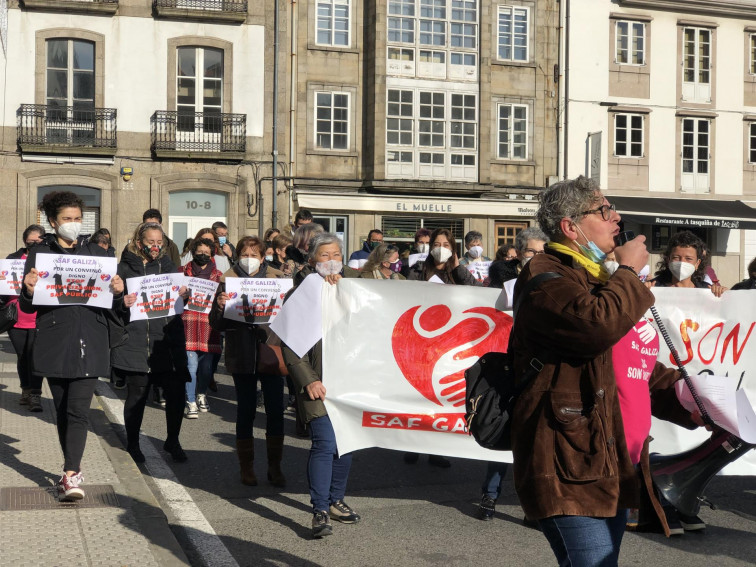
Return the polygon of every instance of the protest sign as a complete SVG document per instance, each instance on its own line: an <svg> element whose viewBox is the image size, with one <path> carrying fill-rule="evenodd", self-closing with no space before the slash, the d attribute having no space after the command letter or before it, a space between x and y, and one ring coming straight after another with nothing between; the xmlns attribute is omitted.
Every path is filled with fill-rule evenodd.
<svg viewBox="0 0 756 567"><path fill-rule="evenodd" d="M183 300L179 295L180 288L184 285L185 275L178 273L167 273L131 278L126 279L127 294L137 293L136 301L130 309L130 317L131 321L168 317L183 312Z"/></svg>
<svg viewBox="0 0 756 567"><path fill-rule="evenodd" d="M115 258L58 254L37 254L35 264L39 277L33 296L33 305L48 306L86 305L91 307L112 308L113 295L110 289L111 280L117 273L117 262Z"/></svg>
<svg viewBox="0 0 756 567"><path fill-rule="evenodd" d="M471 262L466 265L467 270L472 274L476 281L481 282L485 281L489 276L489 269L492 262L490 261L483 261L477 262Z"/></svg>
<svg viewBox="0 0 756 567"><path fill-rule="evenodd" d="M23 283L23 276L26 259L7 259L5 260L0 260L0 295L5 296L20 295Z"/></svg>
<svg viewBox="0 0 756 567"><path fill-rule="evenodd" d="M195 277L185 277L184 284L189 292L189 296L185 304L184 309L188 311L194 311L209 314L212 306L216 291L218 287L218 282L206 279Z"/></svg>
<svg viewBox="0 0 756 567"><path fill-rule="evenodd" d="M230 319L248 323L263 324L271 323L279 313L285 295L292 288L293 280L286 278L226 278L226 292L229 296L224 312L224 317Z"/></svg>

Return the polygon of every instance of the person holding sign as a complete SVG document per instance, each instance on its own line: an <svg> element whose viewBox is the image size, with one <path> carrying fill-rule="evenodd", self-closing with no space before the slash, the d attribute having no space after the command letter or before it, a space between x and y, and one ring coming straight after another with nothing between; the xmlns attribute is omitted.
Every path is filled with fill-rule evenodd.
<svg viewBox="0 0 756 567"><path fill-rule="evenodd" d="M480 285L466 268L460 265L456 250L456 242L450 230L444 228L440 228L433 231L430 241L431 245L429 256L422 265L415 264L411 270L407 279L412 280L428 281L432 278L440 279L443 284L470 285Z"/></svg>
<svg viewBox="0 0 756 567"><path fill-rule="evenodd" d="M283 273L270 267L263 261L264 243L256 237L246 236L239 241L236 248L238 261L220 278L220 285L209 317L210 325L218 331L226 331L225 364L233 379L237 401L236 432L236 445L241 474L241 483L254 487L258 483L254 470L254 449L253 426L256 413L257 383L259 379L262 388L266 417L266 444L268 465L267 478L275 487L285 486L285 478L280 468L284 442L284 429L283 378L279 369L263 368L260 353L271 346L265 344L268 338L267 326L257 324L224 317L224 310L230 298L226 290L227 280L233 278L284 278Z"/></svg>
<svg viewBox="0 0 756 567"><path fill-rule="evenodd" d="M81 235L83 203L79 196L71 192L51 192L42 199L40 209L56 233L43 235L42 241L29 249L24 271L24 286L19 297L19 306L24 313L36 313L36 334L32 356L32 373L47 377L57 415L57 430L64 457L64 473L57 485L59 492L65 500L83 499L81 461L85 446L89 421L89 411L97 377L110 375L108 309L79 305L37 305L33 303L36 287L43 275L36 267L43 255L56 254L68 257L107 257L107 252ZM124 284L120 276L108 277L110 290L114 295L115 307L122 303Z"/></svg>
<svg viewBox="0 0 756 567"><path fill-rule="evenodd" d="M156 385L163 388L166 404L166 424L167 434L164 448L176 462L183 462L188 459L179 442L179 436L183 418L185 383L190 381L186 351L184 327L181 317L176 315L136 320L131 320L129 310L137 301L137 294L131 291L123 300L123 309L119 312L123 325L120 330L120 340L113 347L111 361L117 379L124 380L127 386L127 395L124 406L124 417L127 439L127 450L136 463L144 462L145 458L139 447L139 432L150 387ZM142 276L177 273L177 268L167 254L166 240L161 225L154 223L144 223L138 226L118 265L118 274L124 279ZM188 292L184 286L177 291L183 298Z"/></svg>
<svg viewBox="0 0 756 567"><path fill-rule="evenodd" d="M42 384L43 377L31 372L32 362L31 358L36 324L36 314L27 314L19 309L16 324L7 332L17 356L17 368L22 390L19 404L28 406L29 411L36 412L44 411L41 404ZM8 260L17 260L23 264L31 248L42 241L45 234L45 228L33 224L26 228L22 236L24 246L7 257ZM0 279L18 283L13 285L14 295L3 298L9 303L18 302L18 296L21 292L23 269L17 270L11 270L7 276L1 275Z"/></svg>
<svg viewBox="0 0 756 567"><path fill-rule="evenodd" d="M210 326L207 313L186 308L182 314L186 337L186 348L191 381L186 383L186 397L185 418L197 420L198 412L206 413L209 409L206 396L209 383L213 373L213 354L221 355L221 333ZM217 269L211 254L214 248L214 241L207 239L194 240L190 245L192 260L184 266L184 276L197 278L219 282L223 274Z"/></svg>

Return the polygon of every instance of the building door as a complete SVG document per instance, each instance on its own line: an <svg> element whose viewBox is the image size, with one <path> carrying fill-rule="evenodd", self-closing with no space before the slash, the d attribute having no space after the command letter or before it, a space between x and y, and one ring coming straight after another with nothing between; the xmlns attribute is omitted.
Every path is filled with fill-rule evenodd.
<svg viewBox="0 0 756 567"><path fill-rule="evenodd" d="M326 232L330 232L336 234L342 241L344 248L344 255L346 259L349 255L347 249L348 245L347 236L348 218L346 216L336 215L322 215L317 213L313 215L313 222L321 225Z"/></svg>
<svg viewBox="0 0 756 567"><path fill-rule="evenodd" d="M177 141L180 149L193 150L220 151L221 147L223 84L223 53L222 49L195 47L178 47L177 52ZM199 147L192 144L203 144Z"/></svg>
<svg viewBox="0 0 756 567"><path fill-rule="evenodd" d="M199 230L211 227L213 223L220 221L227 224L227 198L224 194L207 191L181 191L171 193L169 199L169 218L168 229L169 235L181 251L186 240L194 237ZM235 236L231 236L232 241Z"/></svg>
<svg viewBox="0 0 756 567"><path fill-rule="evenodd" d="M496 249L506 244L509 245L513 245L517 234L528 227L528 223L522 222L498 221L495 223Z"/></svg>
<svg viewBox="0 0 756 567"><path fill-rule="evenodd" d="M81 235L91 235L100 228L100 217L101 195L99 189L83 186L59 185L42 186L38 190L38 202L42 201L43 197L50 193L57 191L69 191L74 193L82 199L84 204ZM38 224L45 228L46 232L50 233L54 232L43 212L39 211L37 214Z"/></svg>
<svg viewBox="0 0 756 567"><path fill-rule="evenodd" d="M706 194L710 192L710 128L711 124L708 119L694 118L683 118L682 123L682 160L681 191L685 192Z"/></svg>

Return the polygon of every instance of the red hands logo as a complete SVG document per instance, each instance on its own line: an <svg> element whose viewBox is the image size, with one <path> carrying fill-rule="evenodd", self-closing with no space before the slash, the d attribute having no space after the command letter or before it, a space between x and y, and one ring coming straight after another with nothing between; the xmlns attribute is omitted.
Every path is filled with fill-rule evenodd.
<svg viewBox="0 0 756 567"><path fill-rule="evenodd" d="M493 351L506 352L513 319L508 315L491 307L474 307L463 312L467 317L447 330L442 330L452 321L452 311L445 305L435 305L426 309L419 315L416 328L415 317L421 306L413 307L401 315L393 329L392 344L395 359L404 376L413 387L428 400L443 407L440 397L455 407L464 406L465 390L464 371L485 353ZM442 377L434 384L433 375L437 364L444 356L454 350L453 360L469 362L464 368Z"/></svg>

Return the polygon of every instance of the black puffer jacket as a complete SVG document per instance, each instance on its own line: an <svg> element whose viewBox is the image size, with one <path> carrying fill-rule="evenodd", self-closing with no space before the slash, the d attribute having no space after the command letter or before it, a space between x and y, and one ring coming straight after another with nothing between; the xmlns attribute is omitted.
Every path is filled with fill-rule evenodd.
<svg viewBox="0 0 756 567"><path fill-rule="evenodd" d="M108 320L110 310L85 306L32 306L32 298L24 287L19 298L19 307L26 313L37 313L34 345L32 353L32 372L37 375L58 378L70 378L110 376L110 350ZM106 251L97 245L89 243L87 237L80 237L72 249L60 247L54 234L46 234L42 242L31 248L25 264L24 276L36 265L36 257L41 254L65 254L107 257ZM115 299L114 308L122 303L122 295Z"/></svg>
<svg viewBox="0 0 756 567"><path fill-rule="evenodd" d="M124 326L121 331L121 339L113 346L111 361L114 368L141 373L152 373L158 375L171 375L175 372L178 379L188 381L190 377L188 373L184 327L180 316L174 316L130 322L128 309L122 307L120 313ZM129 278L166 273L174 273L178 271L173 263L167 255L163 255L156 259L144 264L142 258L126 249L118 266L118 273L125 282Z"/></svg>

